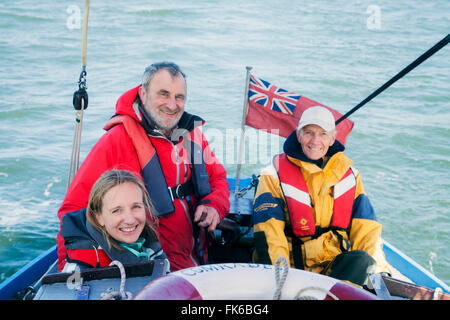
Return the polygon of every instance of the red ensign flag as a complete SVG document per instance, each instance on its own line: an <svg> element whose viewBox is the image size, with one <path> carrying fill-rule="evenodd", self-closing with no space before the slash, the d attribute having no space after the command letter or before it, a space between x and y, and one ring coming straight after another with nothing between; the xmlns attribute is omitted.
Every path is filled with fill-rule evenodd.
<svg viewBox="0 0 450 320"><path fill-rule="evenodd" d="M249 85L248 102L249 104L245 124L254 128L277 134L284 137L288 137L297 126L303 111L312 106L322 106L330 110L334 116L336 121L343 115L335 110L298 94L280 88L266 81L251 75ZM337 132L337 138L341 143L345 145L347 137L354 125L351 120L345 119L336 126Z"/></svg>

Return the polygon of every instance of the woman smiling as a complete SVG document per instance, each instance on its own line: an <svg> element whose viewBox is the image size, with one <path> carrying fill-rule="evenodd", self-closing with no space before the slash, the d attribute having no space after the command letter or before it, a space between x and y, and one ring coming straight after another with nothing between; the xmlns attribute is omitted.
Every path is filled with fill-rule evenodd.
<svg viewBox="0 0 450 320"><path fill-rule="evenodd" d="M64 216L62 223L61 232L67 248L67 266L64 271L74 267L74 263L81 267L91 268L108 266L112 260L117 260L124 264L155 259L167 259L161 247L155 227L156 221L152 213L152 206L142 182L138 177L128 171L122 170L111 170L104 173L92 187L87 208L72 212Z"/></svg>

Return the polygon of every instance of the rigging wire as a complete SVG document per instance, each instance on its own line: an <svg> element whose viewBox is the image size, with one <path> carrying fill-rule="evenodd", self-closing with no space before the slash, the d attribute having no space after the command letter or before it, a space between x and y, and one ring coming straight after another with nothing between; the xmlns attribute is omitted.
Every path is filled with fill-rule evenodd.
<svg viewBox="0 0 450 320"><path fill-rule="evenodd" d="M419 65L426 60L435 53L447 45L450 41L450 34L446 34L448 35L445 37L428 50L415 60L393 77L380 87L371 94L357 105L350 110L335 122L335 125L337 125L356 111L374 98L393 84Z"/></svg>

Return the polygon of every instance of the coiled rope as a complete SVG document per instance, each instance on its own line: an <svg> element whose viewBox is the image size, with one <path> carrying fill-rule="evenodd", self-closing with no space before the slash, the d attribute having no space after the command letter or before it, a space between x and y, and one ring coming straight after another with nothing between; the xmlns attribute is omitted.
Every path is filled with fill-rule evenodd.
<svg viewBox="0 0 450 320"><path fill-rule="evenodd" d="M280 300L281 298L282 289L286 281L289 270L287 259L284 257L279 257L276 261L274 265L275 276L276 286L275 292L273 296L273 300ZM301 289L298 291L294 298L296 300L318 300L316 297L303 295L305 291L314 290L323 292L330 297L335 300L339 300L339 298L328 290L324 289L320 287L309 286Z"/></svg>
<svg viewBox="0 0 450 320"><path fill-rule="evenodd" d="M125 290L126 274L123 265L119 261L115 260L110 263L110 266L115 265L119 268L121 276L121 280L120 287L119 291L109 291L101 293L102 300L131 300L132 298L132 293L128 291L126 293Z"/></svg>

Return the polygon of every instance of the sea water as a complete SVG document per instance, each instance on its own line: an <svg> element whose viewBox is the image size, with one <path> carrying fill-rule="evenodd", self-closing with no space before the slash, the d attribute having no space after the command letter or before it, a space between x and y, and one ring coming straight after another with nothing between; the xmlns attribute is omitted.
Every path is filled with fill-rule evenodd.
<svg viewBox="0 0 450 320"><path fill-rule="evenodd" d="M450 2L446 0L422 1L302 1L236 1L184 1L178 0L120 1L92 0L89 14L87 53L87 78L89 105L84 115L80 161L82 161L103 132L103 124L113 115L116 100L125 91L139 84L145 67L156 61L168 60L178 63L187 75L188 91L186 110L207 120L203 130L210 141L212 149L224 165L231 177L236 175L243 104L246 66L251 66L253 74L285 89L290 90L345 113L445 36L450 28ZM56 214L66 192L75 121L72 99L81 69L82 35L84 1L0 1L0 283L55 243L59 222ZM375 208L377 218L383 225L383 237L450 285L450 145L450 99L449 95L450 47L445 47L349 118L356 124L347 141L346 152L361 174L366 192ZM257 174L282 147L284 139L247 127L241 176Z"/></svg>

